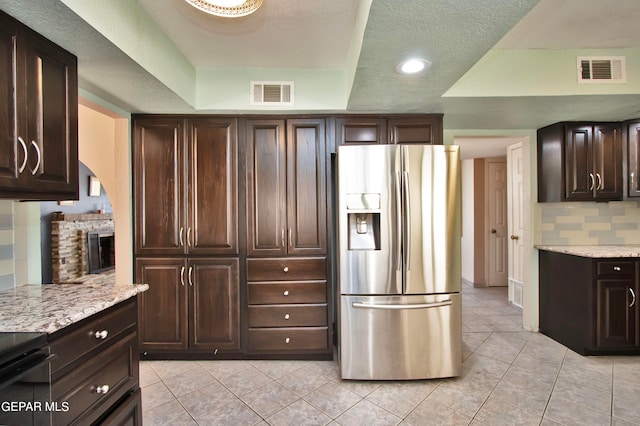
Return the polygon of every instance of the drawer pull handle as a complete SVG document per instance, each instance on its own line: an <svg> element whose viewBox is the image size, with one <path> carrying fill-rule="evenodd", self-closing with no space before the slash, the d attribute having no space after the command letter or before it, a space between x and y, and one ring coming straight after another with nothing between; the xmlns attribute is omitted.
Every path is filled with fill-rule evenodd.
<svg viewBox="0 0 640 426"><path fill-rule="evenodd" d="M617 266L614 266L613 269L615 271L621 271L621 267Z"/></svg>
<svg viewBox="0 0 640 426"><path fill-rule="evenodd" d="M287 290L286 289L283 293L284 296L288 296L289 295L289 291Z"/></svg>
<svg viewBox="0 0 640 426"><path fill-rule="evenodd" d="M635 293L632 288L629 287L629 292L630 292L632 297L632 301L629 306L630 308L634 306L636 302L636 297Z"/></svg>
<svg viewBox="0 0 640 426"><path fill-rule="evenodd" d="M285 266L283 269L283 270L286 274L289 270L288 266Z"/></svg>
<svg viewBox="0 0 640 426"><path fill-rule="evenodd" d="M284 319L287 320L291 317L290 316L287 312L284 316Z"/></svg>
<svg viewBox="0 0 640 426"><path fill-rule="evenodd" d="M291 340L288 336L285 340L286 345L287 344L290 343L290 339Z"/></svg>
<svg viewBox="0 0 640 426"><path fill-rule="evenodd" d="M106 330L100 330L102 331L97 331L94 333L94 337L97 339L102 339L100 340L106 339L108 335L108 331Z"/></svg>
<svg viewBox="0 0 640 426"><path fill-rule="evenodd" d="M104 394L103 395L108 393L110 388L109 385L105 385L107 384L100 386L96 387L96 393L100 394Z"/></svg>

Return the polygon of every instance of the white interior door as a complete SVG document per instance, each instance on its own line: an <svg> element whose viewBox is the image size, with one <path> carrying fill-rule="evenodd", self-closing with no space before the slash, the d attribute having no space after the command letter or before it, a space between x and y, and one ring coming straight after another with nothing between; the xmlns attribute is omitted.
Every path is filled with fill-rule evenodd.
<svg viewBox="0 0 640 426"><path fill-rule="evenodd" d="M508 225L507 202L507 176L506 157L487 159L485 169L486 173L487 203L487 211L488 253L487 286L507 286L508 276Z"/></svg>
<svg viewBox="0 0 640 426"><path fill-rule="evenodd" d="M518 143L507 147L508 191L509 195L508 200L508 223L509 227L508 254L508 268L509 302L521 308L523 303L522 296L522 291L524 272L523 217L523 195L524 191L523 184L523 176L524 168L522 143Z"/></svg>

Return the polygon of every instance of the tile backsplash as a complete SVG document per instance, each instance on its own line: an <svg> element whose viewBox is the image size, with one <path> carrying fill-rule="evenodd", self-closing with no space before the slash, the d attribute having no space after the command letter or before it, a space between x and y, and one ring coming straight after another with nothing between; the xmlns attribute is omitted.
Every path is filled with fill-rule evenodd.
<svg viewBox="0 0 640 426"><path fill-rule="evenodd" d="M640 244L640 201L622 201L605 203L585 202L537 203L538 231L535 243L543 245L599 245L622 244Z"/></svg>
<svg viewBox="0 0 640 426"><path fill-rule="evenodd" d="M11 288L15 287L15 275L14 252L14 243L13 200L0 200L0 290Z"/></svg>

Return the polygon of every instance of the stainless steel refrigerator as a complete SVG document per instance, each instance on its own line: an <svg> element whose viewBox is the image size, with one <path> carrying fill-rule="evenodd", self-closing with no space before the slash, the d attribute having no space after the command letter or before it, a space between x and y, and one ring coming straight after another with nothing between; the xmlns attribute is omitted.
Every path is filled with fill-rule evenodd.
<svg viewBox="0 0 640 426"><path fill-rule="evenodd" d="M364 380L406 380L458 376L461 370L461 265L460 168L458 147L438 145L339 146L337 156L337 222L338 284L340 295L338 314L339 330L339 358L342 378Z"/></svg>

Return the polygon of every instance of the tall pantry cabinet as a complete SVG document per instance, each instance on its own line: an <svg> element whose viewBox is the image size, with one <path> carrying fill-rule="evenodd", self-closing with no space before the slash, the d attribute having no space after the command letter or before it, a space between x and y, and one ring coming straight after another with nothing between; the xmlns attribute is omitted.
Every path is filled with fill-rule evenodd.
<svg viewBox="0 0 640 426"><path fill-rule="evenodd" d="M135 270L137 282L149 283L150 289L141 296L139 314L140 348L144 357L160 352L203 350L214 352L234 352L240 350L240 324L238 218L237 122L235 118L142 116L134 118L133 141L135 228Z"/></svg>
<svg viewBox="0 0 640 426"><path fill-rule="evenodd" d="M329 274L327 258L327 166L325 118L288 118L284 119L247 119L243 128L245 141L247 220L247 318L248 324L247 353L280 356L293 353L332 356L328 278Z"/></svg>

